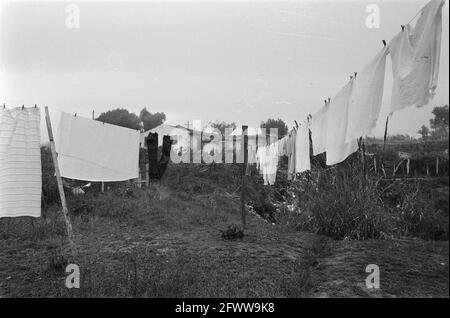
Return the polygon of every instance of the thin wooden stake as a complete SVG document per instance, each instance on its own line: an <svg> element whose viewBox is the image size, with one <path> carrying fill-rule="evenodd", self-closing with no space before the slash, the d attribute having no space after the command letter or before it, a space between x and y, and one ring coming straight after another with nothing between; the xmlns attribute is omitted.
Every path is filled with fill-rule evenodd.
<svg viewBox="0 0 450 318"><path fill-rule="evenodd" d="M437 156L436 159L436 176L440 175L439 174L439 156Z"/></svg>
<svg viewBox="0 0 450 318"><path fill-rule="evenodd" d="M242 224L244 230L246 227L246 220L245 201L246 179L246 175L248 160L248 138L247 134L248 126L243 125L242 127L241 146L241 151L243 151L244 162L242 168L242 175L241 196L241 210Z"/></svg>
<svg viewBox="0 0 450 318"><path fill-rule="evenodd" d="M57 156L55 148L54 138L53 135L51 122L49 114L48 108L46 105L45 110L46 121L52 156L57 182L59 192L62 206L62 213L64 218L72 255L75 259L76 255L76 247L73 238L73 234L72 225L70 219L65 195L61 176L59 168Z"/></svg>
<svg viewBox="0 0 450 318"><path fill-rule="evenodd" d="M385 128L384 137L383 150L383 154L384 154L386 143L387 138L388 124L389 120L389 116L387 116L386 121Z"/></svg>

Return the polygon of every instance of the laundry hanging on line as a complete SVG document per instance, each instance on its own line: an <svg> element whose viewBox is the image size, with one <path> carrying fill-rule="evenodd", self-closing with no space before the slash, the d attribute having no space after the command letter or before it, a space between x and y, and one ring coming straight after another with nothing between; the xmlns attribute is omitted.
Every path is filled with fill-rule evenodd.
<svg viewBox="0 0 450 318"><path fill-rule="evenodd" d="M62 177L79 180L108 182L117 181L123 181L138 178L139 160L139 141L140 133L135 130L113 125L90 119L71 115L66 113L62 113L57 134L55 140L59 167Z"/></svg>
<svg viewBox="0 0 450 318"><path fill-rule="evenodd" d="M41 217L41 202L42 180L40 142L40 109L36 107L29 108L19 107L11 109L0 108L0 217L17 217L22 216Z"/></svg>
<svg viewBox="0 0 450 318"><path fill-rule="evenodd" d="M300 173L311 169L310 160L310 142L309 133L310 131L308 122L303 122L297 129L296 133L295 142L295 173Z"/></svg>
<svg viewBox="0 0 450 318"><path fill-rule="evenodd" d="M353 80L352 90L348 108L348 125L346 135L346 141L349 142L358 138L370 134L375 127L380 113L383 96L386 60L388 50L385 46L356 76Z"/></svg>
<svg viewBox="0 0 450 318"><path fill-rule="evenodd" d="M392 70L394 79L392 93L390 109L391 113L407 107L416 106L424 106L433 98L437 87L439 71L442 29L442 10L445 0L431 0L423 9L417 22L414 28L409 23L394 37L389 46L389 51L392 61Z"/></svg>
<svg viewBox="0 0 450 318"><path fill-rule="evenodd" d="M162 145L161 152L161 156L158 161L158 133L150 133L147 138L147 144L149 164L149 169L148 173L150 179L161 179L166 171L170 158L171 150L173 142L170 135L164 135Z"/></svg>

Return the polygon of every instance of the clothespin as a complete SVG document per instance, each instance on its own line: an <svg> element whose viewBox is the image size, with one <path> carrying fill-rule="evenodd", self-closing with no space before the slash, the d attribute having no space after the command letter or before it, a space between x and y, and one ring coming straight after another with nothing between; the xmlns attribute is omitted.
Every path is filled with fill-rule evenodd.
<svg viewBox="0 0 450 318"><path fill-rule="evenodd" d="M22 105L22 111L24 109L24 105Z"/></svg>
<svg viewBox="0 0 450 318"><path fill-rule="evenodd" d="M75 113L74 116L75 118L77 115L77 113Z"/></svg>
<svg viewBox="0 0 450 318"><path fill-rule="evenodd" d="M353 78L352 74L351 76L350 74L350 80L354 79Z"/></svg>
<svg viewBox="0 0 450 318"><path fill-rule="evenodd" d="M34 107L37 108L37 104L35 104Z"/></svg>
<svg viewBox="0 0 450 318"><path fill-rule="evenodd" d="M382 40L382 42L384 46L385 48L386 46L387 45L385 40Z"/></svg>
<svg viewBox="0 0 450 318"><path fill-rule="evenodd" d="M299 126L298 122L295 120L294 121L296 125L296 128L300 127Z"/></svg>
<svg viewBox="0 0 450 318"><path fill-rule="evenodd" d="M403 30L404 32L405 26L406 25L401 25L402 32Z"/></svg>
<svg viewBox="0 0 450 318"><path fill-rule="evenodd" d="M3 105L3 108L6 108L5 102Z"/></svg>
<svg viewBox="0 0 450 318"><path fill-rule="evenodd" d="M328 97L328 103L330 103L331 99L332 98Z"/></svg>
<svg viewBox="0 0 450 318"><path fill-rule="evenodd" d="M354 72L354 78L356 78L357 74L357 72Z"/></svg>

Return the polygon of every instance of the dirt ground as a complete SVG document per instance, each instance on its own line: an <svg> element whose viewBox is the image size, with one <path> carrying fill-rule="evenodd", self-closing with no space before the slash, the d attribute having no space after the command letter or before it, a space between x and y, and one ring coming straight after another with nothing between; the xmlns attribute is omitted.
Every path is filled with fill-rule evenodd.
<svg viewBox="0 0 450 318"><path fill-rule="evenodd" d="M429 242L411 239L378 241L334 241L326 237L300 232L278 225L273 225L250 213L244 238L231 241L224 240L221 235L229 224L240 224L239 201L227 193L213 193L207 197L203 195L179 195L164 187L157 187L158 196L148 189L135 190L138 202L127 215L116 216L80 213L72 218L78 251L76 259L70 259L64 227L57 206L48 208L41 219L0 220L0 290L0 297L257 297L449 297L449 242ZM70 262L81 266L81 288L68 290L65 286L65 265ZM367 264L377 264L380 270L380 290L366 289Z"/></svg>

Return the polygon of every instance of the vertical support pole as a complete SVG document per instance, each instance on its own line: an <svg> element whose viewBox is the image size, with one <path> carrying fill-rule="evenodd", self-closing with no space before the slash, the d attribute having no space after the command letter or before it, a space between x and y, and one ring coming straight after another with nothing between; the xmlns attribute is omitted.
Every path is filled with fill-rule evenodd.
<svg viewBox="0 0 450 318"><path fill-rule="evenodd" d="M377 162L375 154L373 157L374 165L374 172L377 173Z"/></svg>
<svg viewBox="0 0 450 318"><path fill-rule="evenodd" d="M242 170L242 175L241 196L241 208L242 224L244 230L246 227L246 216L245 205L246 183L246 175L248 160L248 136L247 134L248 130L248 126L244 125L242 126L241 147L241 151L243 151L244 163L243 161Z"/></svg>
<svg viewBox="0 0 450 318"><path fill-rule="evenodd" d="M436 159L436 176L440 175L439 174L439 156L437 156Z"/></svg>
<svg viewBox="0 0 450 318"><path fill-rule="evenodd" d="M407 171L407 176L409 176L410 170L410 160L408 157L406 165Z"/></svg>
<svg viewBox="0 0 450 318"><path fill-rule="evenodd" d="M62 206L62 211L65 223L69 241L72 255L75 259L76 253L76 248L73 239L73 233L72 226L69 215L67 205L66 199L60 172L58 162L53 135L51 122L48 109L46 105L45 110L45 115L48 133L53 162L54 165L57 182L59 192Z"/></svg>
<svg viewBox="0 0 450 318"><path fill-rule="evenodd" d="M387 116L386 121L385 128L384 137L383 150L383 154L384 154L386 143L387 138L388 124L389 120L389 116Z"/></svg>
<svg viewBox="0 0 450 318"><path fill-rule="evenodd" d="M366 164L365 159L366 155L365 148L365 144L363 139L361 136L360 140L361 154L361 160L363 173L364 179L366 176Z"/></svg>

